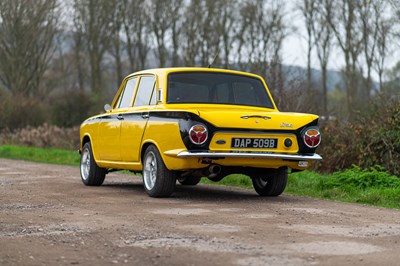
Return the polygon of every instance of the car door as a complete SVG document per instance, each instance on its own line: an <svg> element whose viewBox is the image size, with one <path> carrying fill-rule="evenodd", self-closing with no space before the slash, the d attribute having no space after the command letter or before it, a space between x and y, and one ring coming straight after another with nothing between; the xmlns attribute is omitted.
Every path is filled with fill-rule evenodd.
<svg viewBox="0 0 400 266"><path fill-rule="evenodd" d="M120 148L121 136L121 124L124 118L124 115L130 106L132 105L133 97L137 82L137 77L126 79L122 86L124 86L120 93L116 102L115 102L112 110L109 114L102 117L99 128L99 136L98 155L100 160L109 161L121 161L121 152Z"/></svg>
<svg viewBox="0 0 400 266"><path fill-rule="evenodd" d="M142 75L140 78L137 90L133 104L133 107L129 111L124 114L124 118L121 127L121 153L122 161L127 162L136 162L140 161L140 149L143 135L149 116L149 112L153 105L155 105L155 77L151 75Z"/></svg>

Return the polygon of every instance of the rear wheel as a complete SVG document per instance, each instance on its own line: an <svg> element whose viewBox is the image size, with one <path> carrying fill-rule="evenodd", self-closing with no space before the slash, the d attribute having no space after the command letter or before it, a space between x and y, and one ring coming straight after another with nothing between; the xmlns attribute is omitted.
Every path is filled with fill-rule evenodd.
<svg viewBox="0 0 400 266"><path fill-rule="evenodd" d="M196 185L201 181L201 177L197 177L187 176L185 177L180 177L178 178L178 182L182 185L187 185L192 186Z"/></svg>
<svg viewBox="0 0 400 266"><path fill-rule="evenodd" d="M94 159L92 149L90 142L88 142L84 144L81 154L80 167L80 169L81 179L84 184L90 186L101 186L104 181L106 173L106 169L97 166L97 165Z"/></svg>
<svg viewBox="0 0 400 266"><path fill-rule="evenodd" d="M258 173L251 176L254 189L261 196L277 196L283 193L285 189L287 182L288 176L288 172L287 168L281 168L279 169L274 169L270 170L266 173Z"/></svg>
<svg viewBox="0 0 400 266"><path fill-rule="evenodd" d="M166 167L158 150L154 145L150 145L146 150L143 159L143 181L145 190L149 196L154 197L166 197L170 196L173 192L175 188L176 178L175 172L171 171Z"/></svg>

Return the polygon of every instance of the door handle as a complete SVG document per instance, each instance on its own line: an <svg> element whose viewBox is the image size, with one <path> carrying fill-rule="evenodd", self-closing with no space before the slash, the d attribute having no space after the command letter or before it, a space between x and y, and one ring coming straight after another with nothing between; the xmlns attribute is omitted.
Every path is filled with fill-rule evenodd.
<svg viewBox="0 0 400 266"><path fill-rule="evenodd" d="M143 115L142 113L142 118L144 119L148 119L149 118L149 114L148 113L144 113Z"/></svg>
<svg viewBox="0 0 400 266"><path fill-rule="evenodd" d="M120 115L117 115L117 119L120 120L124 120L124 118L122 114L118 114Z"/></svg>

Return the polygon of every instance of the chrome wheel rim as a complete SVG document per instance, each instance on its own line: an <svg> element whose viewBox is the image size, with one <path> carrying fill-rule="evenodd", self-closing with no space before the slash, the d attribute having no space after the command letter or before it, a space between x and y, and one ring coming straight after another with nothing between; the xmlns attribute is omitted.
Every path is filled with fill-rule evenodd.
<svg viewBox="0 0 400 266"><path fill-rule="evenodd" d="M257 180L256 181L259 186L263 188L267 186L268 180L268 178L264 177L259 177L255 179Z"/></svg>
<svg viewBox="0 0 400 266"><path fill-rule="evenodd" d="M90 152L88 148L85 148L82 152L81 159L81 163L80 167L81 175L82 179L86 181L89 177L90 167L90 161L91 157Z"/></svg>
<svg viewBox="0 0 400 266"><path fill-rule="evenodd" d="M151 190L154 188L157 176L157 161L154 153L153 152L149 152L146 156L144 165L143 174L144 183L147 190Z"/></svg>

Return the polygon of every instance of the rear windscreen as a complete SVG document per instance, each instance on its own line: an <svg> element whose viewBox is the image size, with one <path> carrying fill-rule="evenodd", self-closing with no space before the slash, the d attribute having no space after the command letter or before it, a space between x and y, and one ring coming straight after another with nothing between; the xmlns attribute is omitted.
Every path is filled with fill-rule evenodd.
<svg viewBox="0 0 400 266"><path fill-rule="evenodd" d="M256 78L241 75L220 73L198 72L184 72L182 73L172 73L168 75L167 103L190 103L213 104L220 104L239 105L263 107L270 108L274 108L271 100L261 80Z"/></svg>

